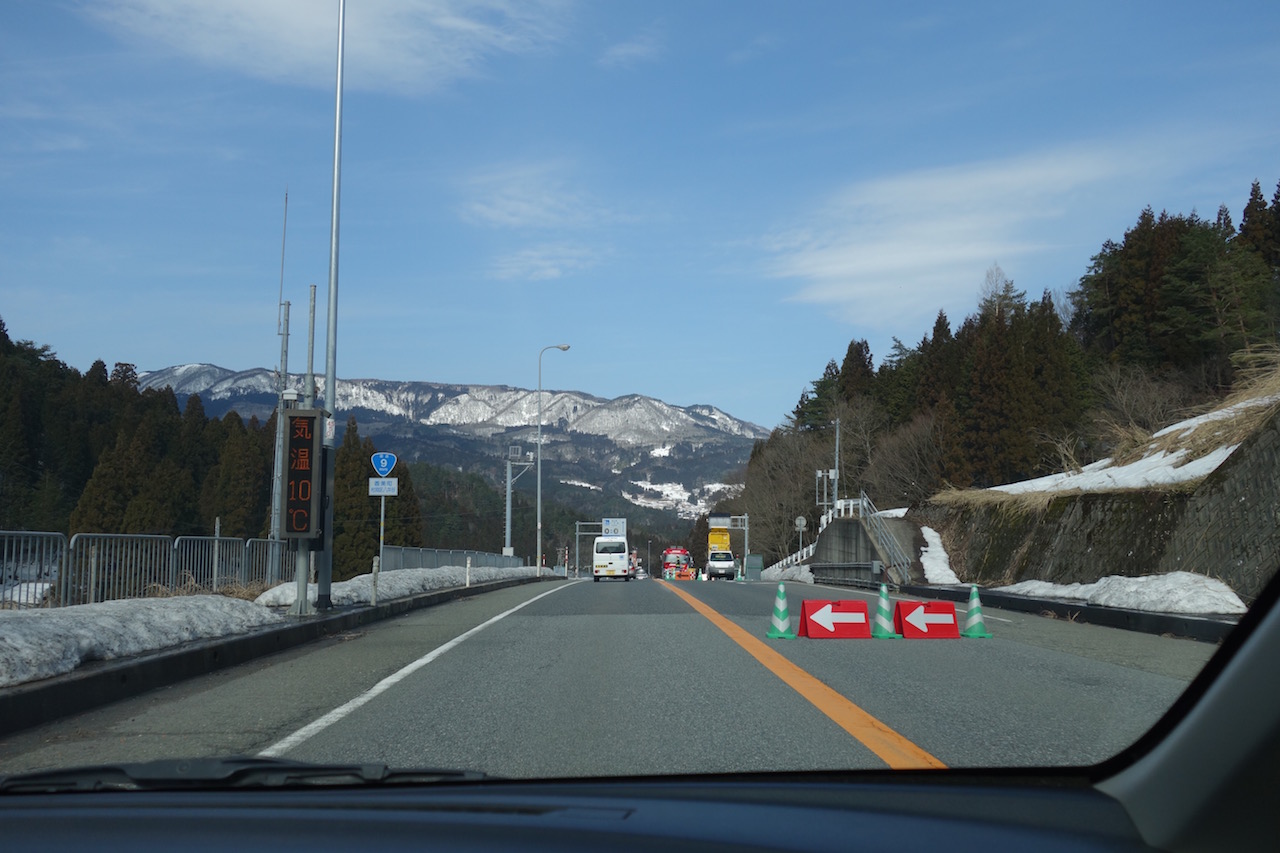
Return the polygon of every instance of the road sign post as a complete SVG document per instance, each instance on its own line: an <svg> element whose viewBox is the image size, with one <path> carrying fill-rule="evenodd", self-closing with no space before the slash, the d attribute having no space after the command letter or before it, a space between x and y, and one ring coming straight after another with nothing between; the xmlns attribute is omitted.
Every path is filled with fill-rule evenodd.
<svg viewBox="0 0 1280 853"><path fill-rule="evenodd" d="M386 476L396 467L397 455L389 452L377 452L372 455L371 462L378 477L369 479L369 496L380 496L379 545L379 553L371 581L372 585L372 604L377 605L377 576L383 562L385 535L385 509L387 496L398 496L398 478Z"/></svg>

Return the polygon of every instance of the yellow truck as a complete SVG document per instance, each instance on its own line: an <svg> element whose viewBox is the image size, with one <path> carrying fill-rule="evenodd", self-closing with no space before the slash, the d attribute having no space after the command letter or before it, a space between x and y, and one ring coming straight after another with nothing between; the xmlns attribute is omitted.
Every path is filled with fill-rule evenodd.
<svg viewBox="0 0 1280 853"><path fill-rule="evenodd" d="M709 580L719 577L734 579L736 575L736 567L730 544L729 516L724 514L712 514L709 518L708 545L707 561L704 571L704 577Z"/></svg>

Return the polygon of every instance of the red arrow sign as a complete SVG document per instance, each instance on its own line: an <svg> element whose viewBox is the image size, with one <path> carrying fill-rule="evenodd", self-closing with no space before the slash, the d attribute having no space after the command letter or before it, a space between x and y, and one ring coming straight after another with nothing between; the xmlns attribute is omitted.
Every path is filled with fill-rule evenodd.
<svg viewBox="0 0 1280 853"><path fill-rule="evenodd" d="M807 600L802 603L800 635L816 639L836 638L869 639L871 635L868 614L867 602L862 600L833 601Z"/></svg>
<svg viewBox="0 0 1280 853"><path fill-rule="evenodd" d="M894 619L894 629L905 638L914 639L959 638L959 632L954 604L950 602L922 602L900 601L896 604Z"/></svg>

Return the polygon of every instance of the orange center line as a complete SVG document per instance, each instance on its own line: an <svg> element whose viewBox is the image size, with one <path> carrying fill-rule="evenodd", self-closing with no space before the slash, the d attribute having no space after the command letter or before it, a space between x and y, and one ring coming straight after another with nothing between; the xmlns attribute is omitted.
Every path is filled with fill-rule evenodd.
<svg viewBox="0 0 1280 853"><path fill-rule="evenodd" d="M946 769L944 763L859 707L848 699L697 598L673 584L663 584L721 630L732 640L839 726L865 746L892 769Z"/></svg>

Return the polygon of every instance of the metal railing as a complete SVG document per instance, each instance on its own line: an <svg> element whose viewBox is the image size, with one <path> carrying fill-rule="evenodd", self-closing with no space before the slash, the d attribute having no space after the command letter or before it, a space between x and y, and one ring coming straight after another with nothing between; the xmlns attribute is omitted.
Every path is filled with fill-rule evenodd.
<svg viewBox="0 0 1280 853"><path fill-rule="evenodd" d="M23 608L47 606L53 592L67 548L67 540L64 534L21 531L0 531L0 608Z"/></svg>
<svg viewBox="0 0 1280 853"><path fill-rule="evenodd" d="M77 534L68 541L63 534L20 531L0 531L0 607L55 607L194 590L216 592L232 585L273 584L292 579L296 545L292 540L238 539L228 537L94 534ZM522 558L472 550L384 546L383 570L464 566L508 568L524 566Z"/></svg>
<svg viewBox="0 0 1280 853"><path fill-rule="evenodd" d="M175 582L179 585L193 585L199 588L215 591L229 585L244 585L247 581L245 558L246 544L244 540L228 537L180 536L173 541L173 563L176 575Z"/></svg>
<svg viewBox="0 0 1280 853"><path fill-rule="evenodd" d="M84 604L117 599L145 597L153 587L172 591L177 585L172 538L160 535L82 534L71 537L66 561L58 583L60 605Z"/></svg>
<svg viewBox="0 0 1280 853"><path fill-rule="evenodd" d="M437 549L384 545L380 570L385 571L419 568L431 569L445 567L464 567L470 557L472 567L511 568L524 566L524 560L518 557L471 550Z"/></svg>
<svg viewBox="0 0 1280 853"><path fill-rule="evenodd" d="M243 582L248 584L261 582L270 585L293 579L297 539L276 540L256 538L247 540L245 552L245 578Z"/></svg>
<svg viewBox="0 0 1280 853"><path fill-rule="evenodd" d="M887 567L896 584L906 583L910 576L911 559L901 546L868 497L862 491L859 498L859 513L871 538L876 546L888 559Z"/></svg>

